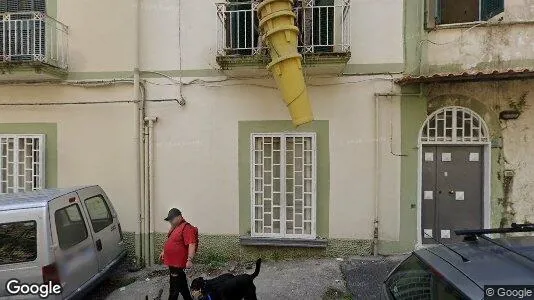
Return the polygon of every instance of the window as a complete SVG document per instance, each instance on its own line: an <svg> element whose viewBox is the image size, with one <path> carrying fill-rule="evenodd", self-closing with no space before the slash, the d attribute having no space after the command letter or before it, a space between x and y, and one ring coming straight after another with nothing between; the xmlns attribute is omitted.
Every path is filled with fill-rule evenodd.
<svg viewBox="0 0 534 300"><path fill-rule="evenodd" d="M46 0L0 0L0 13L13 12L32 11L45 12L45 4Z"/></svg>
<svg viewBox="0 0 534 300"><path fill-rule="evenodd" d="M252 134L251 169L252 236L263 236L295 238L315 238L315 233L316 163L316 138L314 133L290 134Z"/></svg>
<svg viewBox="0 0 534 300"><path fill-rule="evenodd" d="M4 223L0 224L0 265L27 262L35 260L37 256L37 226L35 221L25 221L23 222Z"/></svg>
<svg viewBox="0 0 534 300"><path fill-rule="evenodd" d="M386 281L386 288L390 299L401 300L424 299L438 299L461 300L467 300L468 298L464 296L450 284L438 276L425 264L413 254L403 262L390 276Z"/></svg>
<svg viewBox="0 0 534 300"><path fill-rule="evenodd" d="M341 43L345 45L346 40L336 41L335 35L348 34L347 28L335 28L341 25L335 25L335 17L344 18L347 14L349 0L341 4L336 4L334 0L295 0L294 5L294 10L297 16L296 23L300 30L299 41L299 51L305 53L334 52L334 46ZM264 41L262 46L259 36L260 32L258 14L255 1L239 0L229 0L224 5L224 10L220 9L219 17L223 19L224 32L222 37L223 41L223 48L225 55L255 55L262 47L266 47Z"/></svg>
<svg viewBox="0 0 534 300"><path fill-rule="evenodd" d="M55 212L55 221L57 234L60 248L64 250L72 247L76 245L85 240L88 236L87 229L78 204L73 204L61 209L60 209Z"/></svg>
<svg viewBox="0 0 534 300"><path fill-rule="evenodd" d="M430 0L429 10L435 9L435 14L433 11L429 11L429 15L435 19L429 21L430 25L433 23L438 24L449 24L473 22L486 21L499 14L504 11L504 0Z"/></svg>
<svg viewBox="0 0 534 300"><path fill-rule="evenodd" d="M92 226L95 233L100 231L113 223L113 218L110 211L108 206L104 198L100 195L85 199L85 204L89 214L91 221Z"/></svg>
<svg viewBox="0 0 534 300"><path fill-rule="evenodd" d="M44 135L0 135L0 194L10 193L14 193L41 189L44 185Z"/></svg>
<svg viewBox="0 0 534 300"><path fill-rule="evenodd" d="M429 116L425 122L420 135L420 141L424 143L472 143L477 144L489 142L489 138L487 126L482 118L472 110L462 107L453 106L446 107L436 111Z"/></svg>

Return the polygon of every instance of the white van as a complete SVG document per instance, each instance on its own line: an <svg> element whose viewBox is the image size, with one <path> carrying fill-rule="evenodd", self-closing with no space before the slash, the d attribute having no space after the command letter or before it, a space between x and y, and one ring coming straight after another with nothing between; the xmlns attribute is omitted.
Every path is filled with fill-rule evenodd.
<svg viewBox="0 0 534 300"><path fill-rule="evenodd" d="M75 299L81 297L103 280L109 273L126 255L121 227L116 212L103 190L98 186L86 186L67 189L50 189L31 192L0 195L0 299L35 299L39 298L56 299Z"/></svg>

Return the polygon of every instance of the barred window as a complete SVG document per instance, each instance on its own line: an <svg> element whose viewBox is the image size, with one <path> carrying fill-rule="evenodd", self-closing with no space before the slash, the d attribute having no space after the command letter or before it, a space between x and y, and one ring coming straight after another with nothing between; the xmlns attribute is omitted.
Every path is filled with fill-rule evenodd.
<svg viewBox="0 0 534 300"><path fill-rule="evenodd" d="M294 134L284 133L282 134L252 134L251 143L251 172L252 236L264 236L292 238L315 238L316 232L315 228L316 220L315 204L316 194L316 138L314 133L304 133Z"/></svg>
<svg viewBox="0 0 534 300"><path fill-rule="evenodd" d="M43 188L44 184L44 135L0 135L0 194L13 193L37 190Z"/></svg>

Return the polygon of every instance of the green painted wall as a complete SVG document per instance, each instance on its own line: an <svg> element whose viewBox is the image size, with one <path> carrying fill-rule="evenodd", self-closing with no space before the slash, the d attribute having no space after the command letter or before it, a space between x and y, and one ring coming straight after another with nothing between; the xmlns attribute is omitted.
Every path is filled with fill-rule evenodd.
<svg viewBox="0 0 534 300"><path fill-rule="evenodd" d="M295 259L325 257L339 257L362 256L371 254L371 240L330 239L326 248L302 248L280 247L264 247L240 246L239 235L207 235L201 234L199 238L199 247L196 262L210 263L231 260L245 261L259 258L275 260L284 259ZM124 235L126 247L130 258L135 258L135 234L132 232L125 232ZM156 233L154 239L154 250L157 255L153 256L157 260L166 238L166 233ZM154 263L161 263L158 261Z"/></svg>
<svg viewBox="0 0 534 300"><path fill-rule="evenodd" d="M381 254L398 253L412 250L417 240L417 194L418 172L417 168L418 164L418 136L420 127L426 118L427 114L427 102L424 96L412 96L406 95L401 97L401 152L403 155L401 162L401 180L400 203L400 221L399 242L381 242L379 250ZM402 94L420 94L419 86L416 87L407 87L402 89Z"/></svg>
<svg viewBox="0 0 534 300"><path fill-rule="evenodd" d="M57 124L53 123L0 123L0 134L45 134L45 188L53 188L57 187L58 168L57 165L58 160L57 151Z"/></svg>
<svg viewBox="0 0 534 300"><path fill-rule="evenodd" d="M329 234L329 201L330 179L329 140L329 125L328 121L314 121L296 128L293 126L291 121L280 120L282 121L239 121L238 128L238 156L239 178L239 231L241 235L249 235L251 228L250 219L251 221L250 168L250 137L252 133L264 133L269 132L273 133L284 132L315 132L317 137L317 196L316 200L317 204L317 236L327 238Z"/></svg>
<svg viewBox="0 0 534 300"><path fill-rule="evenodd" d="M46 0L46 13L50 16L54 18L57 18L58 9L58 5L57 1L59 0ZM61 21L60 19L59 21Z"/></svg>
<svg viewBox="0 0 534 300"><path fill-rule="evenodd" d="M420 74L421 70L421 64L424 54L424 43L420 42L426 37L426 32L424 29L424 21L425 13L423 0L404 0L404 28L403 32L404 38L404 53L405 65L404 72L405 74L416 75Z"/></svg>

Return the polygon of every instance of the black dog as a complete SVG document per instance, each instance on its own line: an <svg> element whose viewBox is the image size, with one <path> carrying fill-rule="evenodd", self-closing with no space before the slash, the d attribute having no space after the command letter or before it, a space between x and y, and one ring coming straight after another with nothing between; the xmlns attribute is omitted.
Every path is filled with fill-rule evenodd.
<svg viewBox="0 0 534 300"><path fill-rule="evenodd" d="M235 276L231 274L224 274L209 280L199 277L193 280L191 284L191 292L195 297L196 299L203 300L257 300L256 293L256 288L253 281L259 274L261 265L261 258L256 261L256 266L253 274L242 274Z"/></svg>

